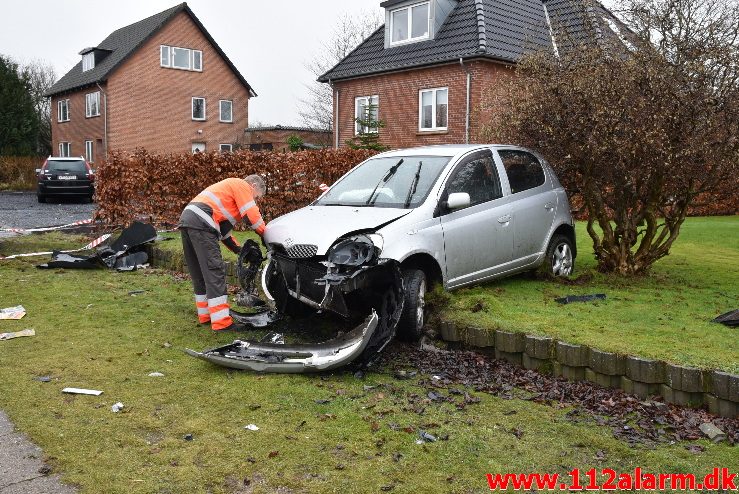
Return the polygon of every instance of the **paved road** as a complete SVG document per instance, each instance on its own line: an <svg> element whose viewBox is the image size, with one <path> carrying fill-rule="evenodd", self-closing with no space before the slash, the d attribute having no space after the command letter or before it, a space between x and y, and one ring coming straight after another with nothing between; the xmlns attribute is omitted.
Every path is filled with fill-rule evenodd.
<svg viewBox="0 0 739 494"><path fill-rule="evenodd" d="M69 486L62 484L57 475L49 476L49 467L42 462L43 454L42 450L33 444L23 435L15 431L12 424L4 413L0 410L0 494L73 494L77 491Z"/></svg>
<svg viewBox="0 0 739 494"><path fill-rule="evenodd" d="M67 199L57 200L49 198L49 203L38 203L34 192L0 192L0 228L33 228L60 225L91 218L95 208L95 204L81 202L77 200Z"/></svg>

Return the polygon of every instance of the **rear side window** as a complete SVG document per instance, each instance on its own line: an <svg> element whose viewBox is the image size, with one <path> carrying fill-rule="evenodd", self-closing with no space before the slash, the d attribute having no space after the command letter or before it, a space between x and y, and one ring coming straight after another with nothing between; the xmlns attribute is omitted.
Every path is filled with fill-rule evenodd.
<svg viewBox="0 0 739 494"><path fill-rule="evenodd" d="M54 172L67 172L84 173L87 171L84 160L72 161L64 161L48 160L46 170Z"/></svg>
<svg viewBox="0 0 739 494"><path fill-rule="evenodd" d="M447 194L464 192L469 193L472 206L493 200L502 197L501 185L491 151L481 151L467 157L458 165L448 183L447 188Z"/></svg>
<svg viewBox="0 0 739 494"><path fill-rule="evenodd" d="M515 150L502 150L498 152L507 174L512 194L520 192L540 186L545 183L545 175L541 165L535 156L527 152Z"/></svg>

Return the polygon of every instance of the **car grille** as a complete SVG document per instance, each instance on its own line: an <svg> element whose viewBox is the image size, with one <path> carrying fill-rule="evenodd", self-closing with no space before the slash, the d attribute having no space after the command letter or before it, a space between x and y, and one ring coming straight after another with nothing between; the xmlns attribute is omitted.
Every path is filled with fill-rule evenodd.
<svg viewBox="0 0 739 494"><path fill-rule="evenodd" d="M286 282L288 287L293 291L297 291L297 280L300 279L300 294L318 303L323 299L325 292L325 287L321 285L317 285L314 281L326 275L326 268L318 263L307 261L294 261L291 259L280 256L273 257L277 262Z"/></svg>
<svg viewBox="0 0 739 494"><path fill-rule="evenodd" d="M315 256L317 252L317 246L310 244L295 244L286 249L287 255L292 258L309 258Z"/></svg>

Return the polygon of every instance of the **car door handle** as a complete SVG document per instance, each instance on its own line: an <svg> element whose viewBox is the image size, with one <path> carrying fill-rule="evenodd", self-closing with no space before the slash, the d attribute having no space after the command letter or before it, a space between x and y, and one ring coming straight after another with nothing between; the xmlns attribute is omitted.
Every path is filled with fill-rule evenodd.
<svg viewBox="0 0 739 494"><path fill-rule="evenodd" d="M554 210L554 205L551 203L546 203L544 207L547 211L551 211Z"/></svg>
<svg viewBox="0 0 739 494"><path fill-rule="evenodd" d="M496 220L501 224L505 224L509 223L511 219L511 215L505 215L500 217Z"/></svg>

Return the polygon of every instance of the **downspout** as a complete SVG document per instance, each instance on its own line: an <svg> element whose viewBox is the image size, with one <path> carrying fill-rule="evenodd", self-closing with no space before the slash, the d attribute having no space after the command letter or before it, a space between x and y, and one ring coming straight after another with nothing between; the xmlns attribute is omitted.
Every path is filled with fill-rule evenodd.
<svg viewBox="0 0 739 494"><path fill-rule="evenodd" d="M104 141L103 139L104 156L106 162L108 158L108 137L107 126L108 122L107 115L107 94L99 84L100 83L95 83L103 95L104 107Z"/></svg>
<svg viewBox="0 0 739 494"><path fill-rule="evenodd" d="M334 89L334 86L331 80L329 79L328 83L332 90L332 95L334 99L334 124L333 122L334 138L335 142L334 143L335 149L339 149L339 136L340 132L339 125L339 92L338 88Z"/></svg>
<svg viewBox="0 0 739 494"><path fill-rule="evenodd" d="M469 144L470 126L470 115L471 93L471 80L472 74L464 63L463 58L460 58L459 61L460 65L466 73L466 103L465 126L465 144Z"/></svg>

